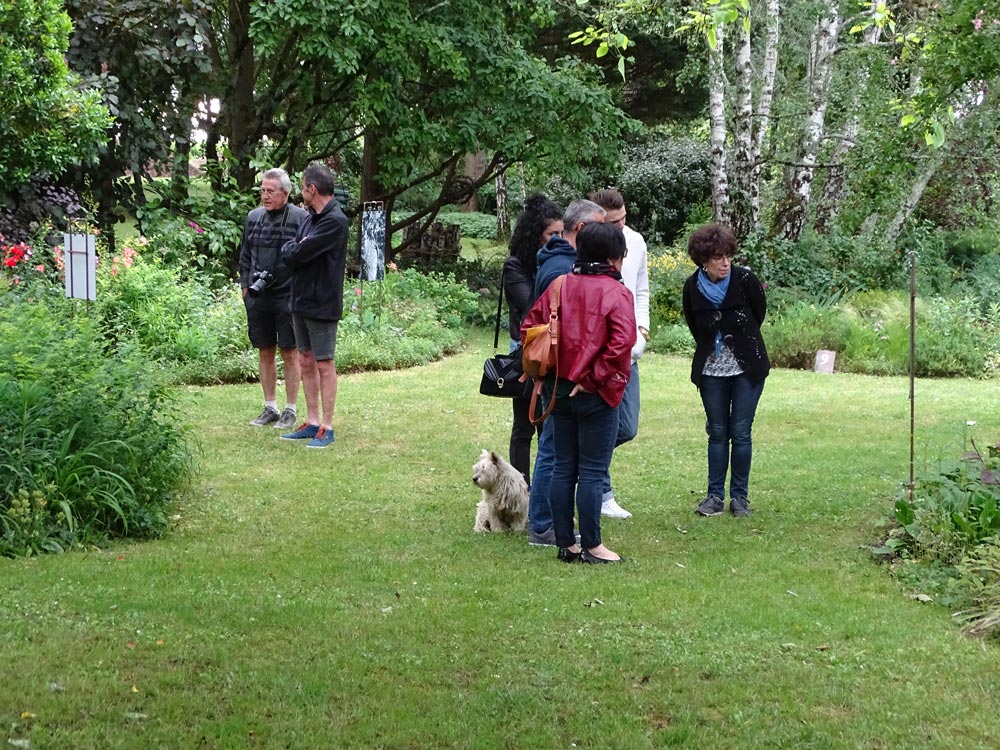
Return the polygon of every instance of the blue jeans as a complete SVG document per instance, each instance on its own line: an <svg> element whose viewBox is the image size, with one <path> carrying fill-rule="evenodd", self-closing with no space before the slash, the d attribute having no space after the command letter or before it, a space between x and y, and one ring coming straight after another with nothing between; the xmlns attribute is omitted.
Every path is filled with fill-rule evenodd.
<svg viewBox="0 0 1000 750"><path fill-rule="evenodd" d="M618 409L610 407L598 394L582 392L573 397L558 398L552 415L555 451L555 462L550 483L549 496L556 542L560 548L575 545L574 525L574 489L582 548L590 549L601 545L600 515L602 498L602 483L609 466L618 431Z"/></svg>
<svg viewBox="0 0 1000 750"><path fill-rule="evenodd" d="M555 452L553 434L553 420L551 416L543 422L541 432L538 439L534 469L530 486L529 507L528 511L530 531L537 533L545 533L552 525L552 514L549 501L550 484L555 460ZM539 399L540 407L543 411L547 406L547 399L542 395Z"/></svg>
<svg viewBox="0 0 1000 750"><path fill-rule="evenodd" d="M757 405L764 387L764 380L753 382L745 374L726 377L701 376L700 393L706 414L706 430L708 434L708 495L715 495L724 499L727 470L730 470L730 497L748 497L748 488L752 457L751 431Z"/></svg>
<svg viewBox="0 0 1000 750"><path fill-rule="evenodd" d="M619 424L615 448L634 439L638 433L640 396L638 363L634 361L631 365L630 376L624 392L622 400L618 408L619 414ZM605 475L602 488L602 499L609 499L614 497L611 481L610 472Z"/></svg>

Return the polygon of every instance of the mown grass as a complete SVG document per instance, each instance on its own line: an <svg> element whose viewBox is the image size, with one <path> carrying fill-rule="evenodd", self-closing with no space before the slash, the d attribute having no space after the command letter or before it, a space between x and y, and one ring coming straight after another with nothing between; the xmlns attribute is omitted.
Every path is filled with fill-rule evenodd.
<svg viewBox="0 0 1000 750"><path fill-rule="evenodd" d="M479 369L488 347L484 333L461 355L414 370L353 375L341 378L334 447L314 452L245 425L260 407L256 386L190 388L186 398L203 453L196 492L178 509L174 532L162 541L31 560L1 560L0 713L7 739L28 739L32 748L668 748L995 748L999 740L998 650L961 635L944 608L917 602L866 553L897 483L907 475L909 413L906 380L776 370L767 384L758 417L752 499L757 513L748 521L695 518L692 511L705 483L703 414L684 359L655 356L643 360L641 436L615 458L616 490L634 519L604 522L605 538L630 560L614 569L559 564L552 549L529 548L522 537L472 535L473 507L479 496L469 472L481 446L507 450L509 404L477 395ZM951 380L918 383L918 452L921 459L961 451L967 418L986 441L1000 434L996 383Z"/></svg>

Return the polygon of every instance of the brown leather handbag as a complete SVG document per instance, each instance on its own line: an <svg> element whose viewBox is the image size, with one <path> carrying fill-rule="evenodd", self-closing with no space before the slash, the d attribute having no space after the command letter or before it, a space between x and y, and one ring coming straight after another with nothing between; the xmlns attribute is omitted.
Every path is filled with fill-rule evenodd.
<svg viewBox="0 0 1000 750"><path fill-rule="evenodd" d="M558 374L559 308L565 275L555 278L550 287L550 314L547 322L526 329L522 357L524 373L520 379L534 378L529 409L529 414L532 424L540 424L550 415L555 403L555 395L551 398L548 407L540 417L535 418L537 402L546 375L552 372L558 381Z"/></svg>

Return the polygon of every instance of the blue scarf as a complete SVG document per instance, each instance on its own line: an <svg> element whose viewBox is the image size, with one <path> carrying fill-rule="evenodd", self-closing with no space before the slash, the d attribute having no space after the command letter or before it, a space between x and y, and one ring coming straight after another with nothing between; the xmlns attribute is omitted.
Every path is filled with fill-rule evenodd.
<svg viewBox="0 0 1000 750"><path fill-rule="evenodd" d="M699 269L696 280L698 289L702 294L713 306L716 310L720 309L722 302L727 294L732 271L717 282L713 282L708 276L704 269ZM720 357L722 353L723 339L721 331L717 326L715 341L715 357Z"/></svg>

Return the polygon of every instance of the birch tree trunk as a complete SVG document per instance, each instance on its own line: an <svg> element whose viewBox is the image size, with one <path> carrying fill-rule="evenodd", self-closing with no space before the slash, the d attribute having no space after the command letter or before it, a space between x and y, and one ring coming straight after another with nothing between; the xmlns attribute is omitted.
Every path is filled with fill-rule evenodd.
<svg viewBox="0 0 1000 750"><path fill-rule="evenodd" d="M751 184L753 164L753 141L752 137L753 105L753 74L751 60L751 48L750 29L748 17L738 19L738 37L735 66L737 81L736 109L733 130L734 154L731 217L731 226L737 239L741 241L753 231L755 224L751 200Z"/></svg>
<svg viewBox="0 0 1000 750"><path fill-rule="evenodd" d="M508 240L511 233L510 218L508 210L508 192L506 172L506 168L501 168L497 173L495 178L496 198L496 210L497 224L496 235L498 240Z"/></svg>
<svg viewBox="0 0 1000 750"><path fill-rule="evenodd" d="M781 35L780 0L767 0L765 8L766 16L766 39L760 76L761 80L760 95L753 133L751 175L749 180L751 221L755 229L760 222L760 181L762 169L762 160L763 146L768 133L778 59L778 47Z"/></svg>
<svg viewBox="0 0 1000 750"><path fill-rule="evenodd" d="M832 60L843 23L836 0L823 0L823 15L817 23L813 35L809 76L810 101L796 163L792 171L785 208L779 217L778 235L791 241L797 241L805 225L807 218L818 151L824 135L825 118L832 70Z"/></svg>
<svg viewBox="0 0 1000 750"><path fill-rule="evenodd" d="M847 122L843 133L830 159L831 166L828 172L821 197L817 203L814 222L814 227L818 233L826 233L834 220L838 216L846 188L846 161L851 151L857 143L860 130L860 117L858 113L862 100L867 97L871 71L866 63L858 72L848 111L853 113ZM865 30L863 45L872 49L881 39L881 28L874 23ZM873 0L869 11L874 16L879 4L885 0Z"/></svg>
<svg viewBox="0 0 1000 750"><path fill-rule="evenodd" d="M724 102L725 97L724 48L724 29L720 26L716 29L717 41L715 48L709 50L709 101L710 123L711 175L713 217L715 222L729 224L729 195L725 143L726 139L725 109Z"/></svg>

